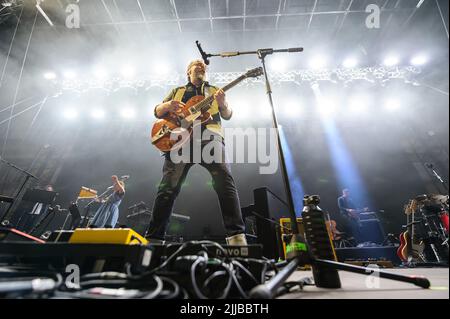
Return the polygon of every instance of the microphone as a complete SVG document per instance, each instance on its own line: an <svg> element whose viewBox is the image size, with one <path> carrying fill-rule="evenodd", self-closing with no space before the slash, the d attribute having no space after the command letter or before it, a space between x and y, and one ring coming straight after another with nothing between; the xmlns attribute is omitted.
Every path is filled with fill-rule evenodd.
<svg viewBox="0 0 450 319"><path fill-rule="evenodd" d="M197 39L196 44L201 55L203 60L206 65L209 65L208 55L202 50L201 45Z"/></svg>
<svg viewBox="0 0 450 319"><path fill-rule="evenodd" d="M430 169L433 169L434 165L430 163L425 163L425 166Z"/></svg>
<svg viewBox="0 0 450 319"><path fill-rule="evenodd" d="M303 52L304 50L305 49L301 47L297 47L295 48L291 48L287 49L287 52L291 53L298 52Z"/></svg>

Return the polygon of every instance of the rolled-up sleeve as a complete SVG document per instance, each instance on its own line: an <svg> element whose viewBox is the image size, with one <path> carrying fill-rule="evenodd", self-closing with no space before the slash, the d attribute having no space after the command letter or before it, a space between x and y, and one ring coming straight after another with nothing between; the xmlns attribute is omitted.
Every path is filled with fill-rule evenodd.
<svg viewBox="0 0 450 319"><path fill-rule="evenodd" d="M154 107L154 114L155 118L161 118L157 116L156 109L158 106L159 105L163 103L169 102L169 101L173 100L174 97L176 92L176 89L173 89L164 99L162 102Z"/></svg>

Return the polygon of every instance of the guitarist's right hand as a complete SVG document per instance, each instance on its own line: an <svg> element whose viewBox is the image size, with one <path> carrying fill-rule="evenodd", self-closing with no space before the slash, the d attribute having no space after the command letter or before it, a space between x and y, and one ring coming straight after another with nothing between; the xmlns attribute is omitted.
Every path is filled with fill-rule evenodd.
<svg viewBox="0 0 450 319"><path fill-rule="evenodd" d="M178 101L172 100L173 101L169 101L168 104L167 111L172 112L174 112L180 108L184 107L186 105L183 103Z"/></svg>
<svg viewBox="0 0 450 319"><path fill-rule="evenodd" d="M168 113L169 112L174 112L180 108L184 107L185 104L184 103L173 100L160 104L156 109L156 113L158 117L162 117Z"/></svg>

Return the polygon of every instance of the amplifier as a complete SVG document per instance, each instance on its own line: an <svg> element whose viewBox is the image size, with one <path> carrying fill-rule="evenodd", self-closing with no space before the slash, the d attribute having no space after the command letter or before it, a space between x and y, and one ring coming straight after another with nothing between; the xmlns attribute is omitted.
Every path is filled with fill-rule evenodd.
<svg viewBox="0 0 450 319"><path fill-rule="evenodd" d="M75 265L79 267L81 275L91 273L110 271L125 272L128 264L133 271L139 272L147 270L150 264L153 246L141 245L96 244L44 243L46 244L28 243L2 243L0 246L0 263L15 265L23 265L32 266L34 269L41 270L53 269L64 274L68 265Z"/></svg>
<svg viewBox="0 0 450 319"><path fill-rule="evenodd" d="M384 235L384 230L381 224L379 219L368 219L366 220L361 220L360 223L361 227L360 231L361 235L360 241L363 242L372 242L378 244L382 244L384 241L385 236Z"/></svg>

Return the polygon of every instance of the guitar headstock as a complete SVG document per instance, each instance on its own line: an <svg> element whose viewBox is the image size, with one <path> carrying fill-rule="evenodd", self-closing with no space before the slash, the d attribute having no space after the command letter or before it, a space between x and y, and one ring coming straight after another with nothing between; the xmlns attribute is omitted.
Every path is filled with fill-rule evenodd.
<svg viewBox="0 0 450 319"><path fill-rule="evenodd" d="M263 75L263 71L262 67L258 67L250 70L245 73L245 77L248 78L254 78Z"/></svg>
<svg viewBox="0 0 450 319"><path fill-rule="evenodd" d="M415 212L417 209L417 201L414 199L410 200L409 200L408 204L404 207L405 214L408 215L415 213Z"/></svg>

